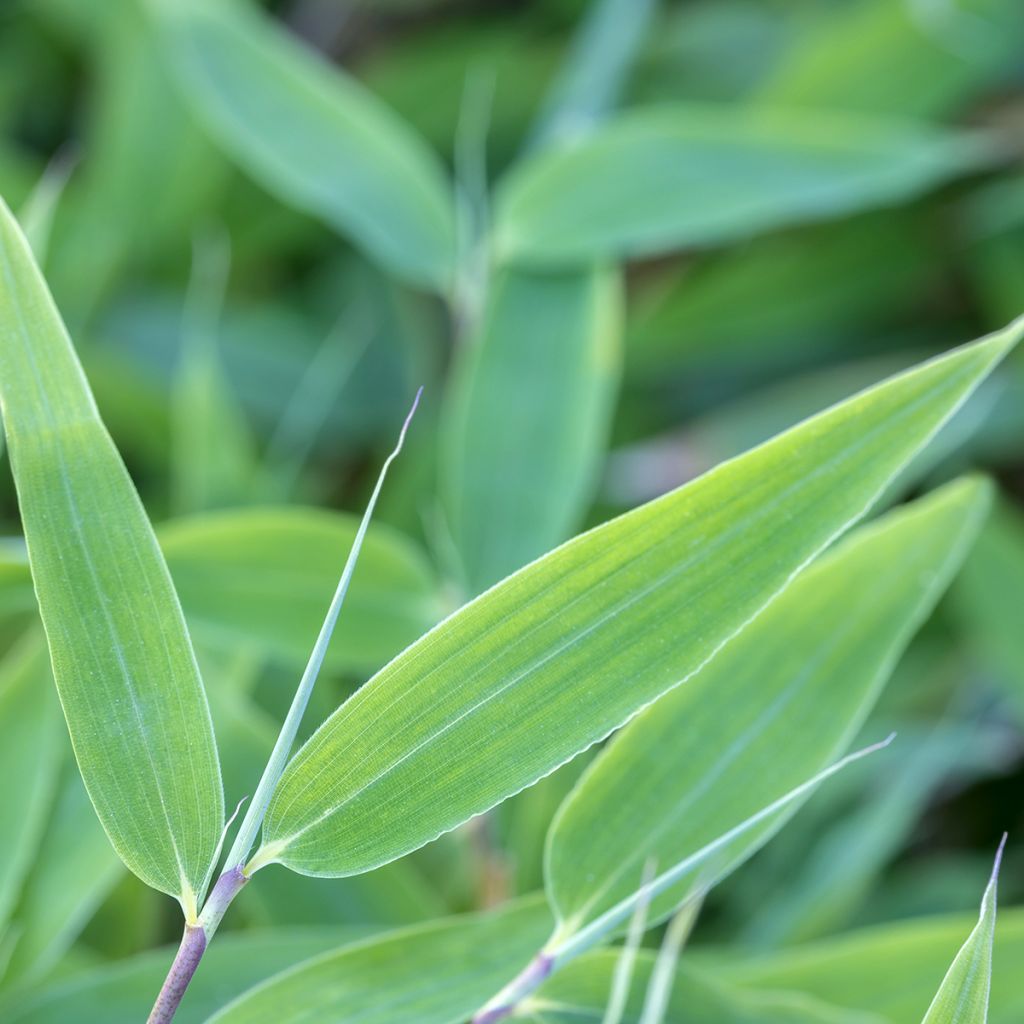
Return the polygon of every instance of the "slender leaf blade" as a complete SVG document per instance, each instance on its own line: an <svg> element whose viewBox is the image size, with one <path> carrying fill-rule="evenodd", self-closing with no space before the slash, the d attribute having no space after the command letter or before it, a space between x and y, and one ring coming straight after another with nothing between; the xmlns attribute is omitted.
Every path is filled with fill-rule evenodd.
<svg viewBox="0 0 1024 1024"><path fill-rule="evenodd" d="M979 921L956 956L921 1024L987 1024L992 972L992 963L997 907L997 890L999 871L1006 839L1005 835L996 856L991 877L983 897Z"/></svg>
<svg viewBox="0 0 1024 1024"><path fill-rule="evenodd" d="M599 739L696 671L780 592L798 571L868 508L888 482L937 430L1018 338L1024 324L1019 324L883 382L654 502L582 535L510 577L456 613L396 658L326 721L287 766L270 805L255 865L278 861L306 874L355 874L399 857L529 785Z"/></svg>
<svg viewBox="0 0 1024 1024"><path fill-rule="evenodd" d="M203 0L161 0L155 5L162 38L171 66L198 116L205 120L213 136L263 187L353 238L386 267L414 282L447 291L453 269L455 230L454 201L438 159L415 133L355 80L322 62L261 15L237 2L207 3Z"/></svg>
<svg viewBox="0 0 1024 1024"><path fill-rule="evenodd" d="M207 703L174 587L139 498L100 417L70 341L22 233L6 207L0 206L0 400L35 588L53 662L54 675L82 775L99 818L122 860L149 885L177 897L188 915L206 885L223 822L223 800L217 752Z"/></svg>
<svg viewBox="0 0 1024 1024"><path fill-rule="evenodd" d="M580 143L540 154L514 170L499 191L495 245L500 258L542 266L574 266L597 260L649 256L685 247L718 245L791 224L825 219L900 202L974 168L989 152L981 140L918 125L848 115L676 105L623 114Z"/></svg>
<svg viewBox="0 0 1024 1024"><path fill-rule="evenodd" d="M551 828L546 855L547 890L564 932L571 935L631 894L647 859L667 867L689 856L836 759L859 730L909 639L933 608L976 534L990 502L990 487L975 479L956 483L861 530L808 569L696 677L643 712L598 757L559 810ZM729 845L693 876L652 901L652 919L663 917L737 866L768 840L800 808L797 802Z"/></svg>
<svg viewBox="0 0 1024 1024"><path fill-rule="evenodd" d="M577 527L590 498L608 432L620 364L621 284L618 274L608 268L554 275L503 271L492 280L479 332L468 344L446 400L441 473L450 526L470 591L476 594L568 538Z"/></svg>
<svg viewBox="0 0 1024 1024"><path fill-rule="evenodd" d="M328 953L259 985L210 1018L209 1024L309 1024L326 1019L341 1024L459 1024L529 956L550 926L550 915L541 902L531 899L508 906L493 914L456 918L404 930Z"/></svg>

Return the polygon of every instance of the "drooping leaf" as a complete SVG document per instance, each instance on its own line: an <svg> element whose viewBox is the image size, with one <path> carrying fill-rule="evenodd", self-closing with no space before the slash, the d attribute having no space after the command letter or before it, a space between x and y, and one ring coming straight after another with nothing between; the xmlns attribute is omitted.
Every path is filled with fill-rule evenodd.
<svg viewBox="0 0 1024 1024"><path fill-rule="evenodd" d="M900 654L959 566L989 504L989 488L968 479L862 529L806 571L697 676L636 717L591 766L553 821L547 852L547 888L564 936L573 934L635 891L644 862L651 858L665 869L695 852L836 759L859 730ZM731 844L695 874L653 901L653 918L662 917L748 858L799 808L796 804Z"/></svg>
<svg viewBox="0 0 1024 1024"><path fill-rule="evenodd" d="M619 276L607 268L555 275L505 271L492 280L479 334L471 341L447 398L442 470L451 531L471 593L477 593L570 537L591 497L606 435L618 376L621 320Z"/></svg>
<svg viewBox="0 0 1024 1024"><path fill-rule="evenodd" d="M986 1024L988 1017L997 908L997 888L1000 865L1006 840L1005 836L997 854L990 880L983 897L979 921L956 956L923 1020L923 1024Z"/></svg>
<svg viewBox="0 0 1024 1024"><path fill-rule="evenodd" d="M158 530L160 541L191 627L212 644L229 651L241 645L252 646L300 667L305 664L359 525L356 516L299 506L223 511L165 523ZM330 670L373 669L410 643L436 622L440 614L437 586L424 556L411 541L383 525L370 527L345 607L325 662Z"/></svg>
<svg viewBox="0 0 1024 1024"><path fill-rule="evenodd" d="M170 62L185 92L215 138L259 183L286 201L316 215L366 248L374 258L410 281L446 291L452 274L455 232L453 201L438 160L408 126L354 80L326 64L265 18L236 0L213 4L199 0L160 0L158 23Z"/></svg>
<svg viewBox="0 0 1024 1024"><path fill-rule="evenodd" d="M495 243L500 258L549 267L587 264L595 260L649 256L679 248L722 244L795 223L819 220L900 202L978 166L989 152L983 140L923 126L847 115L676 105L624 114L582 142L541 154L521 165L504 184L499 196Z"/></svg>
<svg viewBox="0 0 1024 1024"><path fill-rule="evenodd" d="M396 658L324 723L286 768L268 812L256 864L278 861L305 874L339 875L362 872L402 855L522 789L613 730L647 704L694 673L780 591L795 573L872 504L877 495L1015 343L1024 325L1020 324L883 382L668 495L580 536L511 577L456 613Z"/></svg>
<svg viewBox="0 0 1024 1024"><path fill-rule="evenodd" d="M223 823L223 804L217 752L206 700L174 587L137 493L102 423L67 333L17 224L5 206L0 206L0 402L35 586L59 692L81 772L103 826L123 861L149 885L177 897L188 915L206 886Z"/></svg>
<svg viewBox="0 0 1024 1024"><path fill-rule="evenodd" d="M327 1020L343 1024L461 1024L494 988L501 985L525 960L550 925L549 913L540 901L530 898L492 914L448 919L355 944L317 958L273 978L246 993L209 1020L211 1024L307 1024Z"/></svg>
<svg viewBox="0 0 1024 1024"><path fill-rule="evenodd" d="M60 762L59 716L53 695L42 637L33 629L0 665L0 779L6 780L0 806L0 895L0 934L4 929L33 860L43 832Z"/></svg>

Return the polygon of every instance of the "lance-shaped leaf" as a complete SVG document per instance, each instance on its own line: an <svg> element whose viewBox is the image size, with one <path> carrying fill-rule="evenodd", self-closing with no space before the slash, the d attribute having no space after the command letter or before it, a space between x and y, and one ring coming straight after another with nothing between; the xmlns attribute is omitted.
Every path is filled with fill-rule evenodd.
<svg viewBox="0 0 1024 1024"><path fill-rule="evenodd" d="M470 591L479 592L571 536L590 498L607 434L620 361L621 287L618 273L598 268L577 273L547 274L504 271L492 281L479 333L465 353L447 400L442 472L449 522Z"/></svg>
<svg viewBox="0 0 1024 1024"><path fill-rule="evenodd" d="M886 484L942 424L1019 338L1024 321L913 369L842 403L687 485L569 542L501 583L453 615L390 663L325 722L287 766L267 813L257 864L279 861L306 874L356 874L401 856L534 782L617 727L653 700L693 674L776 595L804 565L869 508Z"/></svg>
<svg viewBox="0 0 1024 1024"><path fill-rule="evenodd" d="M450 919L393 933L329 953L294 968L249 991L210 1019L210 1024L307 1024L328 1020L340 1024L462 1024L498 982L500 986L523 962L550 925L550 915L543 903L533 898L509 905L495 914Z"/></svg>
<svg viewBox="0 0 1024 1024"><path fill-rule="evenodd" d="M717 245L790 224L818 220L900 202L977 166L990 150L981 140L918 125L841 114L676 105L625 114L578 144L546 152L519 166L504 184L499 201L495 244L500 257L547 266L589 264L592 260L648 256L683 247Z"/></svg>
<svg viewBox="0 0 1024 1024"><path fill-rule="evenodd" d="M321 60L265 18L235 0L212 4L199 0L157 0L158 22L172 67L198 115L206 121L214 138L266 189L351 236L385 266L414 282L446 290L452 273L455 233L453 200L438 159L416 134L356 81Z"/></svg>
<svg viewBox="0 0 1024 1024"><path fill-rule="evenodd" d="M7 208L0 205L0 400L36 593L50 648L54 675L82 775L101 822L121 858L145 883L177 897L188 915L206 886L223 823L223 802L217 752L206 699L174 587L139 498L100 417L67 333L21 232Z"/></svg>
<svg viewBox="0 0 1024 1024"><path fill-rule="evenodd" d="M992 973L992 961L997 909L997 888L1000 865L1006 840L1005 835L997 853L991 877L983 897L980 916L977 924L956 956L921 1024L987 1024Z"/></svg>
<svg viewBox="0 0 1024 1024"><path fill-rule="evenodd" d="M52 693L43 639L36 628L5 658L0 670L0 779L7 780L0 804L0 893L0 934L4 930L43 833L60 762L59 713Z"/></svg>
<svg viewBox="0 0 1024 1024"><path fill-rule="evenodd" d="M905 645L932 608L962 560L989 504L990 490L983 482L968 480L950 486L863 529L807 570L695 678L640 714L595 761L554 818L546 854L547 889L564 937L573 934L631 894L648 859L666 867L691 855L835 760L860 728ZM652 918L660 918L752 855L800 806L796 803L731 843L698 871L652 902Z"/></svg>

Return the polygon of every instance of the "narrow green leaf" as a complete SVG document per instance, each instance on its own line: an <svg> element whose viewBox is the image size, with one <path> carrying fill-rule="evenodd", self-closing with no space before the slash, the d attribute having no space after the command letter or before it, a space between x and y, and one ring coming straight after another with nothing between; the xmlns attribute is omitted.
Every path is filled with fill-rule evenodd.
<svg viewBox="0 0 1024 1024"><path fill-rule="evenodd" d="M992 961L997 909L997 890L999 871L1006 839L1005 835L996 856L991 877L983 897L979 921L955 958L921 1024L987 1024L992 972Z"/></svg>
<svg viewBox="0 0 1024 1024"><path fill-rule="evenodd" d="M82 775L100 820L122 860L146 883L179 899L187 916L194 914L197 896L205 890L223 823L223 801L216 747L205 696L174 587L137 493L103 425L67 333L20 230L5 206L0 205L0 401L35 587L50 648L56 682Z"/></svg>
<svg viewBox="0 0 1024 1024"><path fill-rule="evenodd" d="M0 667L0 779L5 780L3 797L0 801L0 901L0 934L4 930L42 836L60 762L59 718L51 687L44 642L34 629L6 657Z"/></svg>
<svg viewBox="0 0 1024 1024"><path fill-rule="evenodd" d="M542 902L532 899L508 906L493 914L449 919L395 933L344 948L309 961L254 988L210 1019L210 1024L306 1024L328 1020L338 1024L461 1024L496 985L500 986L520 966L550 926L550 917Z"/></svg>
<svg viewBox="0 0 1024 1024"><path fill-rule="evenodd" d="M442 469L449 524L471 593L477 593L570 537L590 500L608 430L620 364L621 284L618 274L606 268L546 276L506 270L493 279L479 332L465 352L446 401Z"/></svg>
<svg viewBox="0 0 1024 1024"><path fill-rule="evenodd" d="M806 571L698 675L639 715L599 756L564 803L552 825L547 852L547 888L565 937L578 931L635 891L642 866L650 858L666 868L694 853L835 760L859 730L907 642L931 610L963 558L989 505L990 488L970 479L952 485L861 530ZM743 862L795 813L800 804L795 804L728 846L681 884L653 901L652 919L661 918Z"/></svg>
<svg viewBox="0 0 1024 1024"><path fill-rule="evenodd" d="M338 567L356 537L358 517L305 507L270 507L217 512L168 522L158 528L159 538L191 628L208 643L229 652L241 646L255 647L293 666L304 667L337 583ZM412 642L437 621L440 611L437 584L422 552L406 536L377 524L369 529L342 616L325 660L331 671L374 669Z"/></svg>
<svg viewBox="0 0 1024 1024"><path fill-rule="evenodd" d="M847 215L859 210L898 203L978 166L990 153L983 140L919 125L845 115L679 105L638 111L621 116L579 144L546 152L521 165L505 182L499 197L495 245L500 258L546 266L571 266L607 259L649 256L685 247L718 245L791 224Z"/></svg>
<svg viewBox="0 0 1024 1024"><path fill-rule="evenodd" d="M213 4L200 0L153 0L166 51L180 84L214 137L266 189L351 236L385 266L415 283L446 291L451 279L455 239L453 199L438 159L406 125L355 80L321 61L264 16L236 0Z"/></svg>
<svg viewBox="0 0 1024 1024"><path fill-rule="evenodd" d="M326 721L287 766L268 811L257 864L277 861L307 874L355 874L401 856L519 791L601 738L701 667L839 533L866 511L890 479L907 463L1019 338L1024 322L881 383L668 495L588 532L520 571L456 613L396 658Z"/></svg>
<svg viewBox="0 0 1024 1024"><path fill-rule="evenodd" d="M643 41L657 5L657 0L597 0L590 7L572 42L564 63L545 101L531 138L533 149L586 135L617 102L637 53Z"/></svg>

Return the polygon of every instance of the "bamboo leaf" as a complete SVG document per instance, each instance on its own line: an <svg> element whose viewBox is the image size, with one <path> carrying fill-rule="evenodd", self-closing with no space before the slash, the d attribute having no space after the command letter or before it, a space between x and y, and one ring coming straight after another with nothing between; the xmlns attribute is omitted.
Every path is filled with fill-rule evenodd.
<svg viewBox="0 0 1024 1024"><path fill-rule="evenodd" d="M492 281L479 335L467 350L446 401L442 474L450 526L470 590L477 593L571 536L590 500L608 430L620 364L621 286L618 274L602 268L568 274L544 275L505 270Z"/></svg>
<svg viewBox="0 0 1024 1024"><path fill-rule="evenodd" d="M966 480L952 485L861 530L806 571L696 677L635 718L592 765L558 812L550 831L546 859L547 889L565 940L634 892L643 864L650 858L667 867L688 857L835 760L859 730L907 642L931 610L963 558L989 506L990 488L978 481ZM661 918L717 881L763 845L800 806L797 802L728 845L697 872L652 902L652 919Z"/></svg>
<svg viewBox="0 0 1024 1024"><path fill-rule="evenodd" d="M199 0L158 0L153 4L168 58L182 88L213 136L260 184L285 201L319 217L360 244L383 265L414 282L447 291L452 273L455 235L453 200L438 159L409 127L353 79L315 57L264 16L233 0L212 4Z"/></svg>
<svg viewBox="0 0 1024 1024"><path fill-rule="evenodd" d="M644 257L685 247L718 245L791 224L824 219L900 202L977 167L989 150L979 139L918 125L841 114L675 105L624 114L578 144L546 152L519 166L504 183L499 196L495 245L500 258L543 266L573 266L603 259Z"/></svg>
<svg viewBox="0 0 1024 1024"><path fill-rule="evenodd" d="M103 425L64 326L14 218L0 207L0 400L34 582L58 688L81 772L101 822L124 863L149 885L177 897L189 916L207 883L223 822L223 803L217 754L207 703L173 585L136 491Z"/></svg>
<svg viewBox="0 0 1024 1024"><path fill-rule="evenodd" d="M210 1018L209 1024L308 1024L326 1020L342 1024L461 1024L488 994L520 966L550 926L550 915L542 901L533 898L511 904L492 914L453 918L407 929L345 947L312 960L259 985Z"/></svg>
<svg viewBox="0 0 1024 1024"><path fill-rule="evenodd" d="M305 874L355 874L401 856L529 785L604 736L652 701L694 673L776 595L797 571L870 506L886 484L945 421L1019 337L1024 321L916 368L862 393L687 485L571 541L489 590L398 656L324 723L287 766L269 808L254 868L276 860Z"/></svg>
<svg viewBox="0 0 1024 1024"><path fill-rule="evenodd" d="M983 898L979 921L955 958L923 1020L923 1024L987 1024L992 972L992 961L997 909L997 890L999 871L1006 839L1005 835L996 856L991 877Z"/></svg>

